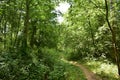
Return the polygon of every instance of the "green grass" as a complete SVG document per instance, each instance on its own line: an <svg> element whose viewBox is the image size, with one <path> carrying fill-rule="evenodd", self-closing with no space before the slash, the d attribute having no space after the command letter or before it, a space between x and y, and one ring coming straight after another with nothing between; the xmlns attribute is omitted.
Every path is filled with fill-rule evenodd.
<svg viewBox="0 0 120 80"><path fill-rule="evenodd" d="M51 59L53 63L55 58L55 60L58 60L54 63L55 67L54 65L54 70L52 71L50 75L51 75L50 78L50 80L88 80L85 78L85 76L80 68L73 65L69 63L62 60L62 58L64 58L63 52L61 52L54 50L50 49L46 49L44 50L43 48L44 55L46 51L47 58L48 60L45 61L49 62L48 61L50 62ZM50 53L49 56L47 53ZM58 78L59 76L59 79ZM64 78L61 78L62 77Z"/></svg>
<svg viewBox="0 0 120 80"><path fill-rule="evenodd" d="M84 63L83 62L82 60L82 64L86 65L84 66L86 66L92 71L98 75L104 80L120 80L120 78L118 78L118 76L117 72L118 74L117 70L117 66L113 64L106 60L106 61L99 60L101 61L97 60L85 60ZM81 61L80 60L80 62L81 62Z"/></svg>
<svg viewBox="0 0 120 80"><path fill-rule="evenodd" d="M87 80L85 77L85 76L80 68L75 66L68 63L64 63L66 64L66 70L65 74L66 76L66 80Z"/></svg>

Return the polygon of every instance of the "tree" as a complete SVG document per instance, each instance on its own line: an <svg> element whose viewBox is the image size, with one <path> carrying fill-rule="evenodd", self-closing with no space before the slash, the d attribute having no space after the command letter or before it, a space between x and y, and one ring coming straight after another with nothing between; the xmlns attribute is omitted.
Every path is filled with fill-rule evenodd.
<svg viewBox="0 0 120 80"><path fill-rule="evenodd" d="M104 15L104 6L103 1L84 1L82 0L78 1L76 0L70 3L74 3L70 5L72 6L71 7L68 14L65 15L66 21L64 24L68 27L64 27L66 28L66 31L63 33L66 33L65 44L69 46L71 45L74 48L79 50L80 52L81 50L81 54L88 55L92 55L92 56L94 55L99 56L103 54L98 50L100 50L99 47L98 43L101 42L95 37L99 37L95 35L99 33L98 32L99 28L103 26L105 22Z"/></svg>
<svg viewBox="0 0 120 80"><path fill-rule="evenodd" d="M59 26L57 26L57 22L55 19L57 14L54 12L56 3L56 1L52 0L6 0L1 0L0 3L0 54L1 60L0 58L0 63L4 63L2 64L0 64L0 71L1 69L0 75L0 79L11 79L11 80L15 79L19 80L24 79L31 79L44 80L48 78L48 76L49 76L53 75L48 71L53 71L53 68L56 66L52 65L58 63L54 61L58 61L56 60L51 57L53 53L56 53L54 49L53 48L57 49L57 46L59 34L58 35L59 30ZM37 74L37 75L34 74L38 73ZM49 49L51 48L52 50Z"/></svg>
<svg viewBox="0 0 120 80"><path fill-rule="evenodd" d="M119 5L118 1L113 1L111 0L111 2L106 0L104 1L93 0L87 1L79 0L73 0L75 1L71 2L72 4L68 14L67 13L67 17L65 14L66 21L65 25L67 26L65 31L66 33L65 43L67 46L71 46L73 48L77 49L77 51L80 51L79 54L84 54L96 57L101 57L101 55L105 55L107 59L111 60L114 62L115 60L118 67L118 72L120 75L120 71L119 66L120 66L119 61L120 63L119 54L119 49L118 45L119 39L119 27L116 26L119 26L118 21L119 21L118 16L118 10L119 12L118 5ZM110 6L110 10L109 8L108 6ZM112 48L113 50L113 51L111 50ZM107 26L108 24L108 28ZM112 38L112 42L111 40ZM112 57L113 56L115 57Z"/></svg>
<svg viewBox="0 0 120 80"><path fill-rule="evenodd" d="M120 63L119 59L120 61L119 57L119 53L117 49L116 35L115 28L115 24L116 26L115 21L112 21L110 25L110 23L108 13L109 15L108 11L109 12L108 6L108 2L109 1L105 0L106 12L106 20L108 24L108 26L111 32L112 38L112 45L114 53L114 55L118 69L118 73L120 76ZM111 14L113 14L114 11L113 12L113 8L116 9L113 7L114 1L111 0L110 2L111 4L110 3L111 7ZM115 15L112 15L112 17L113 16Z"/></svg>

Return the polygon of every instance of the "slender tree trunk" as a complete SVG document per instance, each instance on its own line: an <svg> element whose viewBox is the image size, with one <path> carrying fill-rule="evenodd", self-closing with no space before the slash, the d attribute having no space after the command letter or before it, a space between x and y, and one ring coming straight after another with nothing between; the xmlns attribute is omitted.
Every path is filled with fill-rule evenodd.
<svg viewBox="0 0 120 80"><path fill-rule="evenodd" d="M28 46L27 42L28 44L28 33L29 21L29 10L30 4L30 0L26 0L26 13L25 17L24 26L23 39L22 45L25 51Z"/></svg>
<svg viewBox="0 0 120 80"><path fill-rule="evenodd" d="M106 20L109 28L111 32L112 38L112 48L113 46L114 55L118 69L118 73L120 77L120 68L119 59L119 55L117 51L116 37L116 34L113 26L111 26L115 24L113 24L111 25L109 21L108 14L109 10L108 9L108 4L107 0L105 0L106 14ZM112 2L111 1L111 3L112 3ZM111 8L112 8L112 7L111 6Z"/></svg>
<svg viewBox="0 0 120 80"><path fill-rule="evenodd" d="M32 24L32 29L30 42L30 46L33 48L34 45L36 40L35 41L35 36L34 36L36 33L36 24L35 26L36 22L34 20Z"/></svg>
<svg viewBox="0 0 120 80"><path fill-rule="evenodd" d="M8 21L7 23L7 16L6 11L8 11L7 7L6 6L2 8L6 8L5 9L3 12L3 20L1 19L2 22L1 22L4 27L3 28L3 34L4 36L3 35L4 45L4 50L7 50L7 38L6 40L7 34L6 36L7 25ZM10 3L5 3L8 4Z"/></svg>
<svg viewBox="0 0 120 80"><path fill-rule="evenodd" d="M94 32L93 32L91 23L90 18L88 22L90 29L90 31L92 42L94 49L94 53L93 51L94 55L92 56L99 56L97 52L98 48L96 45L96 43L94 37Z"/></svg>
<svg viewBox="0 0 120 80"><path fill-rule="evenodd" d="M7 43L6 39L7 41L6 36L6 31L7 21L5 21L4 26L4 31L3 29L4 33L4 49L7 49L6 44L7 46L6 42Z"/></svg>
<svg viewBox="0 0 120 80"><path fill-rule="evenodd" d="M94 48L96 47L94 38L94 34L91 26L91 21L89 19L89 22L90 32L92 40L92 41Z"/></svg>
<svg viewBox="0 0 120 80"><path fill-rule="evenodd" d="M22 10L19 15L17 25L17 29L15 37L14 46L17 47L18 47L19 43L18 38L18 34L20 30L19 31L20 27L21 23L20 25L22 13ZM20 6L21 9L23 5L23 1Z"/></svg>

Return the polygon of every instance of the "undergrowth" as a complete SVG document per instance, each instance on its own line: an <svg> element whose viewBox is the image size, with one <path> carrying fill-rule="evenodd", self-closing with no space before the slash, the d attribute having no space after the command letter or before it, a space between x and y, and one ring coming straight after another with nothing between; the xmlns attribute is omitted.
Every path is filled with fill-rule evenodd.
<svg viewBox="0 0 120 80"><path fill-rule="evenodd" d="M65 71L66 76L66 80L87 80L85 77L85 76L80 68L76 66L72 65L68 63L65 63L66 67L65 65L66 69L66 73Z"/></svg>
<svg viewBox="0 0 120 80"><path fill-rule="evenodd" d="M0 55L0 80L86 80L82 72L79 68L69 64L70 63L65 63L65 62L61 60L61 52L60 52L55 49L42 48L38 49L34 48L36 49L28 50L27 53L23 52L20 50L14 51L13 49L13 52L5 51L7 52L2 52Z"/></svg>
<svg viewBox="0 0 120 80"><path fill-rule="evenodd" d="M93 59L89 60L84 60L79 62L83 64L86 66L92 71L98 75L103 79L101 80L120 80L120 78L118 76L117 66L107 60L102 60Z"/></svg>

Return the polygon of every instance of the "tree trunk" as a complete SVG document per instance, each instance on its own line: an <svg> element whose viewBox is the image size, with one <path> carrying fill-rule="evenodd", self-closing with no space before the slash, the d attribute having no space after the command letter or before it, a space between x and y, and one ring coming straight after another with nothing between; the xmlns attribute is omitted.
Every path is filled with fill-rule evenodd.
<svg viewBox="0 0 120 80"><path fill-rule="evenodd" d="M105 0L106 14L106 20L109 28L111 32L112 38L112 45L114 53L114 55L118 69L118 73L120 77L120 69L119 56L117 49L116 39L116 35L114 27L113 28L114 23L111 25L108 18L108 4L107 0ZM113 2L111 0L111 4L113 4ZM111 5L111 10L113 8Z"/></svg>
<svg viewBox="0 0 120 80"><path fill-rule="evenodd" d="M94 34L92 29L90 20L89 19L89 24L91 37L92 38L92 42L95 49L96 46L94 38Z"/></svg>
<svg viewBox="0 0 120 80"><path fill-rule="evenodd" d="M30 1L28 0L26 0L26 12L24 24L24 29L23 36L22 49L23 47L25 51L28 45L27 46L28 41L27 43L28 39L27 41L28 37L28 33L29 21L29 11Z"/></svg>
<svg viewBox="0 0 120 80"><path fill-rule="evenodd" d="M20 30L21 20L22 14L22 10L19 14L19 15L17 23L17 30L15 34L17 34L15 36L14 45L12 46L17 47L18 47L19 43L18 38L18 34ZM23 1L20 5L20 7L21 9L23 5ZM17 42L18 42L18 43L17 44Z"/></svg>
<svg viewBox="0 0 120 80"><path fill-rule="evenodd" d="M34 21L30 24L32 24L32 29L31 33L30 46L33 48L34 45L36 40L34 35L36 34L36 25L35 25L37 21Z"/></svg>
<svg viewBox="0 0 120 80"><path fill-rule="evenodd" d="M7 21L5 21L4 26L4 31L3 29L4 33L4 49L7 49L6 45L7 46L6 32Z"/></svg>

